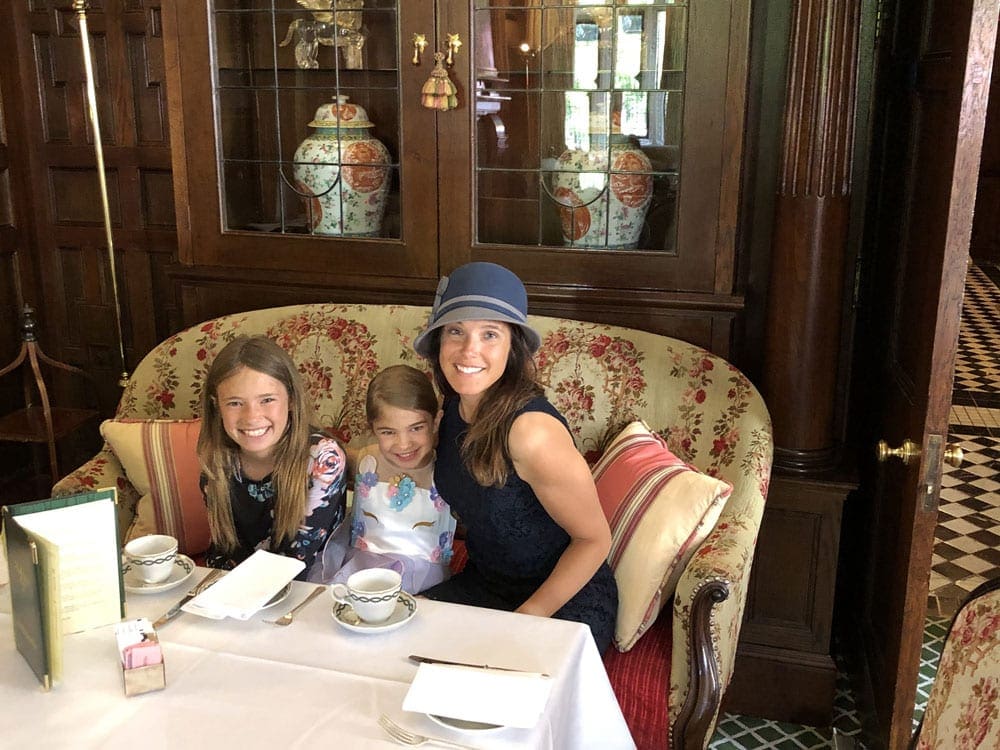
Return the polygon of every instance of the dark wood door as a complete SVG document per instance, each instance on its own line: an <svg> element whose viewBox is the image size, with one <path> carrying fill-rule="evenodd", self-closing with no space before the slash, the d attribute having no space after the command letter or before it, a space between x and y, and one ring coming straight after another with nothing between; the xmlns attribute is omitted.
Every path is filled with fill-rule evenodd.
<svg viewBox="0 0 1000 750"><path fill-rule="evenodd" d="M882 107L876 118L879 163L873 188L874 229L869 236L877 270L873 299L878 300L868 332L874 342L865 378L870 380L874 412L867 457L871 463L861 500L863 524L870 534L863 579L852 582L859 595L855 613L877 721L876 745L903 748L910 736L943 456L947 434L954 362L1000 0L951 0L947 2L901 0L886 4L878 60ZM875 443L880 437L896 448L911 439L920 453L906 462L894 457L875 465Z"/></svg>

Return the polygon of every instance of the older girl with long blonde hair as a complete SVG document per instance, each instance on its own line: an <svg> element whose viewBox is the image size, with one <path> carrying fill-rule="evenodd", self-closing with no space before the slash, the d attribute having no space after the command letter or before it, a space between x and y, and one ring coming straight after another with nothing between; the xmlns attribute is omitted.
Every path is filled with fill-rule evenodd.
<svg viewBox="0 0 1000 750"><path fill-rule="evenodd" d="M259 548L303 560L307 566L297 578L305 580L317 555L332 538L346 532L345 515L345 455L338 443L310 426L311 405L293 361L281 347L265 336L240 337L227 344L219 353L209 369L202 396L202 425L197 448L202 471L201 484L208 510L211 544L206 556L206 565L230 570Z"/></svg>

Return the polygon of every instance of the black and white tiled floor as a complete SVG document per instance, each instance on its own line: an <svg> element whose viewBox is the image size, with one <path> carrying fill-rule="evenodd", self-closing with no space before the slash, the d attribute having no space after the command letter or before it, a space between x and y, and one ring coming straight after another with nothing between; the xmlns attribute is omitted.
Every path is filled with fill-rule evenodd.
<svg viewBox="0 0 1000 750"><path fill-rule="evenodd" d="M962 446L965 456L960 468L945 467L930 581L930 608L942 616L950 616L967 593L985 580L1000 575L1000 270L992 266L969 266L956 363L949 440Z"/></svg>
<svg viewBox="0 0 1000 750"><path fill-rule="evenodd" d="M945 467L930 578L930 591L914 713L914 727L922 715L937 668L937 664L951 618L966 594L985 580L1000 576L1000 268L969 266L956 361L949 441L961 445L965 455L960 468ZM833 727L807 727L745 716L722 715L710 745L711 750L814 750L838 747L835 733L849 737L861 732L853 699L845 675L838 675Z"/></svg>

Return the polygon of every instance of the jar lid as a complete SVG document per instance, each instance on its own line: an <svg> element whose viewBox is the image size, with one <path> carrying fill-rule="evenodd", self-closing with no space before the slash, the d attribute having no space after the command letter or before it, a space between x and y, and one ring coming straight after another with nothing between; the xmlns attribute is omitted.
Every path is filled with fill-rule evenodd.
<svg viewBox="0 0 1000 750"><path fill-rule="evenodd" d="M350 128L357 129L374 127L373 123L369 120L365 109L356 104L348 103L349 97L341 94L335 96L333 102L323 104L316 111L314 120L308 123L308 127L333 128Z"/></svg>

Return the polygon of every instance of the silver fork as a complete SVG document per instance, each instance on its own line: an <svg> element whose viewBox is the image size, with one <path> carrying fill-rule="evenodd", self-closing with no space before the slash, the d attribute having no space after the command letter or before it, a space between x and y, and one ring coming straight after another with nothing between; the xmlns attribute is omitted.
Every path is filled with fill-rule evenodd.
<svg viewBox="0 0 1000 750"><path fill-rule="evenodd" d="M454 748L461 750L474 750L469 746L455 743L441 739L432 738L412 732L400 726L383 713L379 719L379 725L395 740L401 744L411 746L421 746L427 744L433 744L441 747Z"/></svg>
<svg viewBox="0 0 1000 750"><path fill-rule="evenodd" d="M283 626L291 625L295 614L309 603L313 599L325 590L326 586L317 586L305 599L288 612L281 616L275 620L264 620L268 623Z"/></svg>

